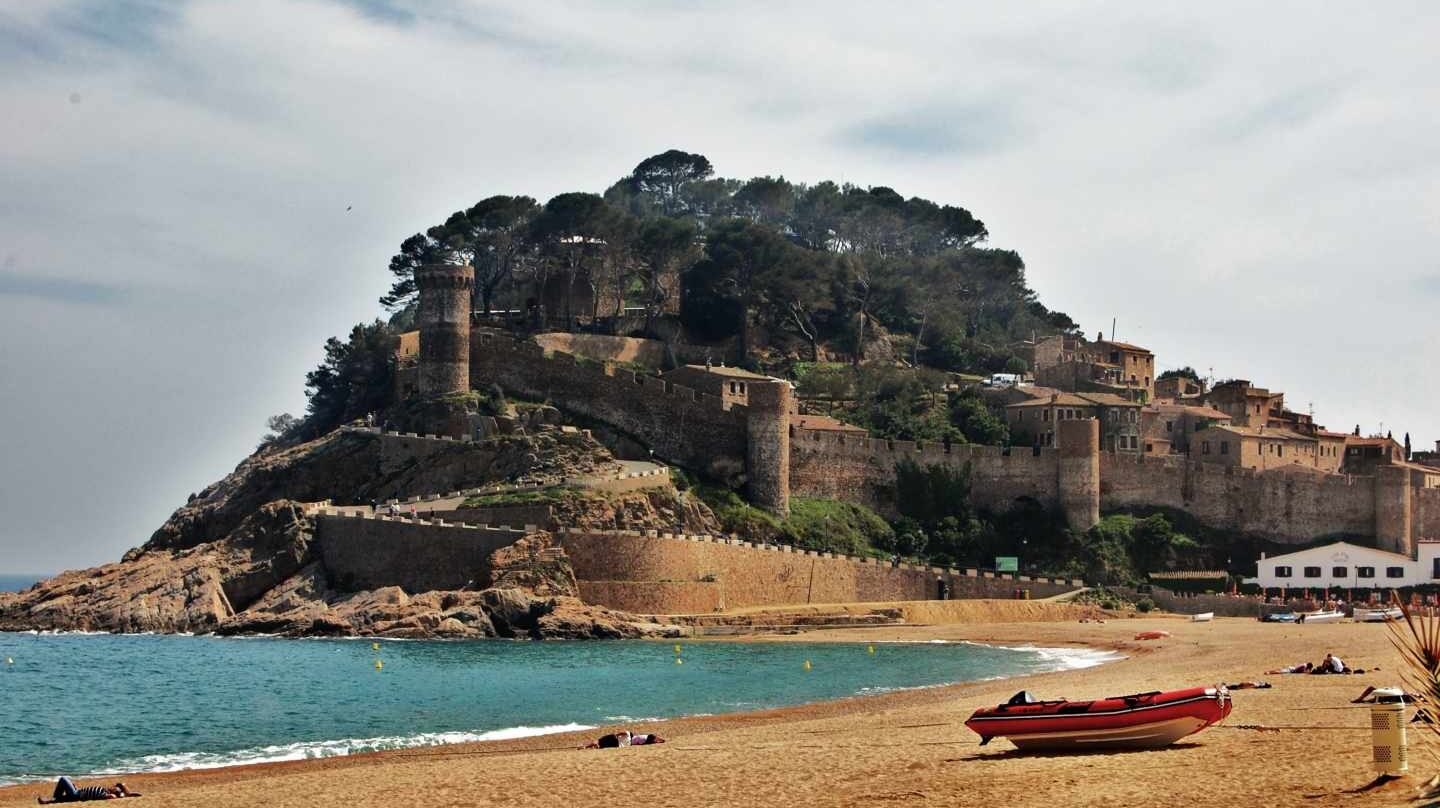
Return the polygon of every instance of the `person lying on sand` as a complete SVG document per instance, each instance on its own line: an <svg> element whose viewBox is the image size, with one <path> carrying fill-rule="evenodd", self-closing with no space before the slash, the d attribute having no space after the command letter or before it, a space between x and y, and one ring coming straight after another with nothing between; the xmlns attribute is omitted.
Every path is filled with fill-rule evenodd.
<svg viewBox="0 0 1440 808"><path fill-rule="evenodd" d="M1246 681L1230 684L1226 684L1225 687L1230 690L1255 689L1269 689L1274 686L1268 682L1258 681Z"/></svg>
<svg viewBox="0 0 1440 808"><path fill-rule="evenodd" d="M1266 671L1266 675L1293 674L1298 674L1309 673L1314 666L1313 663L1305 662L1294 665Z"/></svg>
<svg viewBox="0 0 1440 808"><path fill-rule="evenodd" d="M665 739L655 734L632 734L627 729L616 733L604 735L595 742L586 745L585 749L608 748L616 748L630 746L652 745L664 743Z"/></svg>
<svg viewBox="0 0 1440 808"><path fill-rule="evenodd" d="M50 799L37 797L37 802L42 805L85 801L106 800L129 797L140 797L139 793L129 791L123 783L116 783L113 787L97 786L78 788L68 776L60 776Z"/></svg>

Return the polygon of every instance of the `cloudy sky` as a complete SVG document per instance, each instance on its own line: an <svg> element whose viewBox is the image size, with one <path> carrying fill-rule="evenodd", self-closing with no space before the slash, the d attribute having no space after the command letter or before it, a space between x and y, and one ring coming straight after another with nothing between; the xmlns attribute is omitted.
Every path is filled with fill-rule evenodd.
<svg viewBox="0 0 1440 808"><path fill-rule="evenodd" d="M1420 446L1440 438L1440 379L1433 360L1440 337L1440 55L1440 11L1432 2L1356 4L1333 14L1314 4L983 3L838 4L610 2L592 4L374 0L279 3L0 0L0 514L0 572L49 572L108 561L143 541L187 495L228 472L254 445L269 414L303 410L303 373L318 362L323 339L377 313L388 258L404 237L489 194L601 190L644 157L673 146L709 155L720 174L876 184L970 208L988 224L994 245L1020 250L1042 299L1096 332L1118 317L1118 337L1154 348L1162 367L1186 365L1267 385L1332 428L1409 431Z"/></svg>

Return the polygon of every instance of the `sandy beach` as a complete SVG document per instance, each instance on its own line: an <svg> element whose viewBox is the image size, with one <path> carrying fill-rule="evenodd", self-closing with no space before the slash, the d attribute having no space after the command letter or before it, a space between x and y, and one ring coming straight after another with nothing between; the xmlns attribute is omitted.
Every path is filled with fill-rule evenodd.
<svg viewBox="0 0 1440 808"><path fill-rule="evenodd" d="M1401 672L1385 626L1372 624L1276 625L1232 618L1197 624L1164 617L1090 622L951 624L847 630L759 640L786 642L962 640L1049 646L1078 645L1118 650L1127 658L1101 667L814 704L777 710L645 724L671 740L660 747L585 752L574 748L601 731L307 761L123 778L145 796L140 806L345 806L832 805L1386 805L1406 802L1415 783L1440 771L1440 761L1426 751L1427 733L1411 730L1412 776L1372 791L1355 793L1372 780L1368 710L1349 703L1367 685L1398 684ZM1021 755L1002 740L983 748L962 723L975 708L995 704L1024 688L1044 697L1081 698L1258 679L1271 681L1273 689L1237 691L1233 716L1224 724L1164 750L1115 754ZM1369 673L1345 676L1264 676L1265 669L1321 658L1329 650ZM42 786L0 788L0 805L32 805ZM1155 642L1134 642L1136 632L1158 628L1173 632L1171 638Z"/></svg>

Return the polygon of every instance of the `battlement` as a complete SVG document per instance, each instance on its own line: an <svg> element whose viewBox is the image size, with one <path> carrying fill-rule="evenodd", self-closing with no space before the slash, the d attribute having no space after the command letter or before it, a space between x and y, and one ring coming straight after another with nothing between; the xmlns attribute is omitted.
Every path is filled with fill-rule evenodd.
<svg viewBox="0 0 1440 808"><path fill-rule="evenodd" d="M889 464L907 456L919 463L961 463L978 460L1004 460L1021 464L1030 462L1053 468L1058 452L1052 448L999 447L990 445L927 443L911 441L878 439L868 436L858 437L841 433L790 426L792 452L813 452L862 458L870 457Z"/></svg>

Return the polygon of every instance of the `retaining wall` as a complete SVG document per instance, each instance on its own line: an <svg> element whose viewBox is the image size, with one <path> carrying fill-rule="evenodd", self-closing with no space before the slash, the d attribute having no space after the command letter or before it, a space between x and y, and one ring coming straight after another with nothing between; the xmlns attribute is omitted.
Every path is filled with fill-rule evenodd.
<svg viewBox="0 0 1440 808"><path fill-rule="evenodd" d="M317 533L330 586L341 591L369 590L387 586L398 586L408 593L461 588L473 582L483 586L490 574L488 558L496 549L512 544L524 535L523 531L485 526L457 525L434 521L414 521L381 517L334 516L320 513L317 518Z"/></svg>
<svg viewBox="0 0 1440 808"><path fill-rule="evenodd" d="M1016 588L1030 589L1032 597L1041 598L1074 590L1082 583L903 564L895 569L887 562L774 546L763 546L717 537L680 537L652 532L563 529L555 536L570 558L583 592L588 584L597 598L615 596L617 602L595 601L604 605L655 613L690 613L704 603L693 588L619 587L619 583L694 582L711 577L718 590L713 608L733 609L759 606L937 599L940 579L948 583L951 598L1013 597Z"/></svg>

